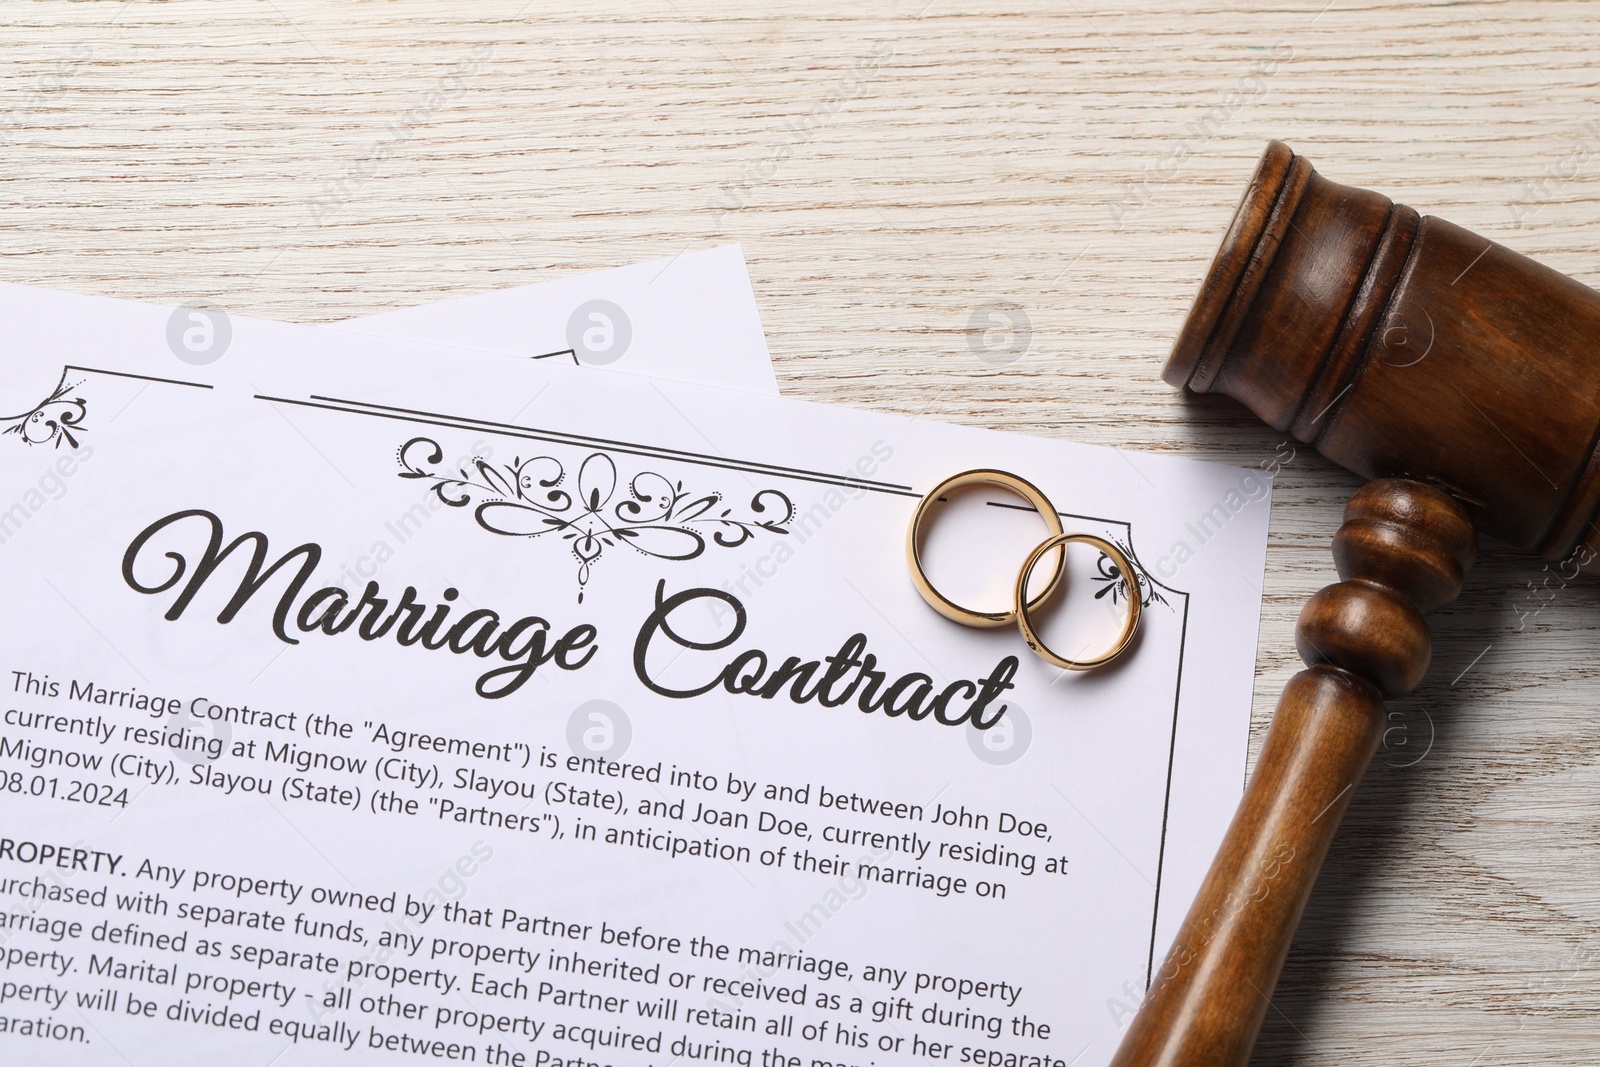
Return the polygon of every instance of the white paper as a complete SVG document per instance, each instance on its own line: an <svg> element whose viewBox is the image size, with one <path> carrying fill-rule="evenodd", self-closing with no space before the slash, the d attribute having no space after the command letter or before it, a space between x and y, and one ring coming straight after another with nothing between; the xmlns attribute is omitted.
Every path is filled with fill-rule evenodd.
<svg viewBox="0 0 1600 1067"><path fill-rule="evenodd" d="M1 684L9 684L0 761L1 1046L35 1063L337 1063L376 1052L530 1063L800 1062L897 1063L929 1058L1017 1064L1105 1063L1120 1033L1118 1005L1135 996L1180 918L1236 800L1250 697L1267 506L1256 476L1229 468L329 331L238 319L224 358L196 367L171 354L167 310L6 286L9 399L31 396L0 437ZM932 613L905 577L904 530L917 495L956 470L984 465L1017 471L1049 493L1070 526L1125 543L1161 578L1133 653L1106 672L1064 676L1030 655L1013 630L965 630ZM686 698L743 650L808 661L839 654L856 633L892 679L925 674L933 690L1016 674L985 708L1008 710L992 731L718 690ZM306 597L341 580L355 598L370 580L391 606L408 585L427 607L545 619L567 650L495 700L478 696L518 680L516 656L485 643L486 656L297 628ZM243 572L227 562L178 610L188 577L160 589L181 555L192 577L211 519L226 543L259 531L270 562L306 543L321 555L275 636L273 617L294 559L219 625ZM981 536L930 545L954 585L1001 585L1039 520L1012 507L976 507ZM1114 585L1081 559L1064 595L1089 626L1110 626ZM255 950L317 954L337 961L330 974L261 963ZM659 596L691 596L666 631L645 627ZM839 873L792 869L797 850L846 865ZM620 762L661 774L658 782L595 773ZM1033 868L940 855L942 844ZM32 904L54 886L92 902ZM695 649L731 634L739 602L746 626L724 649ZM748 827L687 822L702 807ZM141 696L175 699L173 715L138 706ZM277 933L240 925L263 913L284 924ZM184 935L183 951L128 942ZM365 893L375 911L323 899ZM606 842L621 831L644 832L642 846ZM104 743L59 726L112 730ZM122 698L79 700L88 683ZM740 948L788 957L740 962ZM552 953L588 973L549 970ZM695 937L730 954L697 956ZM408 898L438 909L407 917ZM805 988L804 1007L774 999Z"/></svg>
<svg viewBox="0 0 1600 1067"><path fill-rule="evenodd" d="M391 311L337 323L333 327L401 339L596 366L624 372L772 394L778 390L742 252L737 244L683 253L663 259Z"/></svg>

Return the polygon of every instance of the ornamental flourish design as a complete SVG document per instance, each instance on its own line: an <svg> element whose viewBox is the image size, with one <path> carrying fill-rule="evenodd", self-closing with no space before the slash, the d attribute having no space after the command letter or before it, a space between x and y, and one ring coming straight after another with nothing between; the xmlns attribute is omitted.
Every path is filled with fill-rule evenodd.
<svg viewBox="0 0 1600 1067"><path fill-rule="evenodd" d="M772 488L757 490L741 517L718 491L699 493L686 489L683 482L652 471L642 471L620 482L616 463L606 452L594 451L579 464L575 481L561 460L545 455L495 465L480 457L455 470L440 470L445 452L430 438L416 436L397 449L401 478L427 481L439 501L453 508L471 507L480 528L502 536L564 540L578 565L578 600L581 604L592 569L606 550L624 546L655 559L677 561L695 559L712 547L735 548L763 533L783 536L796 511L787 494Z"/></svg>
<svg viewBox="0 0 1600 1067"><path fill-rule="evenodd" d="M15 434L27 445L53 444L59 448L63 442L75 450L79 444L76 434L81 434L87 428L81 425L87 411L86 399L71 395L82 382L67 383L68 371L64 369L55 389L43 400L30 410L18 415L0 418L0 434Z"/></svg>
<svg viewBox="0 0 1600 1067"><path fill-rule="evenodd" d="M1129 596L1128 582L1120 567L1104 552L1097 557L1096 572L1089 577L1101 586L1093 595L1096 600L1109 595L1113 604L1119 603ZM1156 583L1134 553L1130 545L1120 540L1114 542L1134 567L1142 592L1141 607L1148 607L1153 603L1158 603L1171 607L1167 599L1161 594Z"/></svg>

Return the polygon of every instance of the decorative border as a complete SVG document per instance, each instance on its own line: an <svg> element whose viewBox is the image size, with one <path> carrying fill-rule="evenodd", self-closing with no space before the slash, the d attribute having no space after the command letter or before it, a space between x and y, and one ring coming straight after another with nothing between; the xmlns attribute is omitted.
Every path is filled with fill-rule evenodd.
<svg viewBox="0 0 1600 1067"><path fill-rule="evenodd" d="M69 383L68 378L75 372L86 375L99 375L210 390L215 387L208 384L141 374L72 365L65 365L55 387L48 396L28 412L8 417L0 417L0 436L14 434L27 445L52 444L59 448L63 442L75 449L79 447L78 435L89 430L83 421L87 414L89 403L85 397L71 395L84 383L83 378Z"/></svg>
<svg viewBox="0 0 1600 1067"><path fill-rule="evenodd" d="M254 393L254 399L271 403L346 413L416 425L434 426L462 430L490 432L503 437L564 445L592 446L612 453L642 456L671 461L686 461L702 466L917 498L923 495L909 486L832 473L731 458L621 440L602 438L491 421L462 416L313 394L303 399Z"/></svg>
<svg viewBox="0 0 1600 1067"><path fill-rule="evenodd" d="M1163 604L1176 614L1178 608L1167 596L1183 599L1174 682L1174 695L1157 862L1157 869L1154 881L1150 941L1147 955L1146 988L1152 983L1159 925L1159 914L1167 838L1171 811L1171 789L1176 759L1176 747L1191 594L1162 583L1151 575L1132 547L1132 524L1124 520L1057 512L1062 519L1075 519L1124 528L1126 537L1111 539L1136 570L1142 592L1141 607L1148 607L1153 603ZM1126 578L1114 562L1102 552L1097 562L1097 572L1090 577L1102 586L1094 594L1096 599L1110 595L1115 604L1129 595ZM1034 511L1033 506L990 500L987 505L1012 510Z"/></svg>
<svg viewBox="0 0 1600 1067"><path fill-rule="evenodd" d="M312 394L304 399L255 394L255 398L269 403L292 405L419 425L492 433L497 436L567 445L592 445L610 452L686 462L703 467L741 471L770 477L856 488L881 494L918 499L924 494L908 486L820 472L629 442L603 439L436 412ZM1160 589L1183 600L1175 675L1172 719L1169 734L1169 750L1153 899L1146 986L1153 977L1161 892L1170 811L1191 594L1168 586L1153 578L1132 549L1132 527L1129 521L1059 512L1064 517L1123 527L1127 537L1113 540L1140 572L1146 603L1165 603L1177 614L1177 606L1155 590ZM1114 565L1102 566L1096 580L1106 583L1095 595L1127 596L1127 584ZM990 506L1032 508L991 501Z"/></svg>

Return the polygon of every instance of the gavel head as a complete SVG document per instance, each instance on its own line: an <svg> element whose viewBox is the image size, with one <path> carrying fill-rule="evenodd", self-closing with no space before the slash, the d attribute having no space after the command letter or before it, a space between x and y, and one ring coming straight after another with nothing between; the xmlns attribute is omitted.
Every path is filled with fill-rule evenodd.
<svg viewBox="0 0 1600 1067"><path fill-rule="evenodd" d="M1169 384L1232 396L1269 423L1367 478L1402 477L1437 485L1463 502L1479 528L1515 546L1600 570L1600 293L1483 237L1370 192L1329 182L1281 142L1272 142L1262 157L1162 373Z"/></svg>

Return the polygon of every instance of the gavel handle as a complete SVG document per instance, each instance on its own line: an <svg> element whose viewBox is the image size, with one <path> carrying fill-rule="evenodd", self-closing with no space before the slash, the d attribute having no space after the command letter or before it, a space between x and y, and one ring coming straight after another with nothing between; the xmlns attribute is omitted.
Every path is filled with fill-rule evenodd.
<svg viewBox="0 0 1600 1067"><path fill-rule="evenodd" d="M1282 695L1244 796L1204 882L1113 1061L1113 1067L1246 1067L1304 908L1341 819L1382 738L1385 720L1383 698L1413 689L1426 669L1432 646L1421 614L1453 599L1475 554L1475 536L1466 514L1445 494L1417 483L1393 479L1370 483L1352 497L1333 547L1342 581L1319 592L1303 610L1297 629L1299 651L1310 667L1290 680Z"/></svg>
<svg viewBox="0 0 1600 1067"><path fill-rule="evenodd" d="M1319 666L1297 674L1285 688L1244 797L1188 915L1113 1062L1116 1067L1188 1067L1247 1064L1285 958L1322 863L1355 789L1373 756L1383 732L1384 714L1381 698L1373 686L1338 668Z"/></svg>

